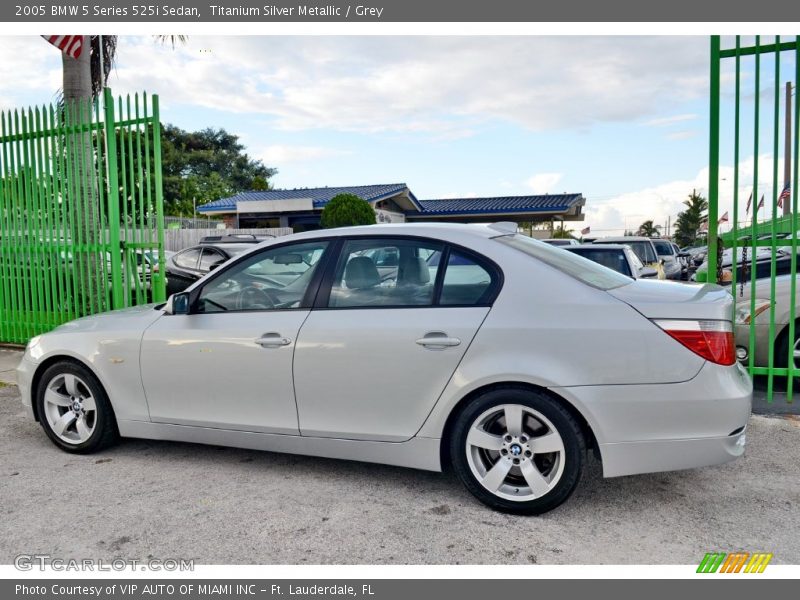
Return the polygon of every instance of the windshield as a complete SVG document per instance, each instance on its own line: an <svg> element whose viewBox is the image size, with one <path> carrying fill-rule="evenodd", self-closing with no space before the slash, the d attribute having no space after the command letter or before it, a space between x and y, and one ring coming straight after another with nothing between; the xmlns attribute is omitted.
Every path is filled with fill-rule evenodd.
<svg viewBox="0 0 800 600"><path fill-rule="evenodd" d="M590 286L603 290L608 290L623 286L631 283L632 279L622 274L566 250L537 241L523 235L516 234L494 238L498 242L512 247Z"/></svg>
<svg viewBox="0 0 800 600"><path fill-rule="evenodd" d="M602 265L628 276L632 275L623 249L583 248L572 249L569 250L594 262Z"/></svg>
<svg viewBox="0 0 800 600"><path fill-rule="evenodd" d="M653 245L654 245L659 256L673 256L673 251L672 246L670 242L666 241L653 240Z"/></svg>
<svg viewBox="0 0 800 600"><path fill-rule="evenodd" d="M638 240L626 240L624 241L605 242L599 241L595 241L594 244L613 243L621 243L629 246L644 264L648 264L657 262L657 258L654 251L652 241Z"/></svg>

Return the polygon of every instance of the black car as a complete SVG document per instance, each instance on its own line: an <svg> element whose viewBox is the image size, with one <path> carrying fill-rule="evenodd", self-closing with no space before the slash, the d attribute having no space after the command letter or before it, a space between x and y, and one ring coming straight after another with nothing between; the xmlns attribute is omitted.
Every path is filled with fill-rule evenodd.
<svg viewBox="0 0 800 600"><path fill-rule="evenodd" d="M211 270L234 256L252 248L257 243L264 241L263 239L254 239L250 241L232 241L224 240L208 241L204 239L199 245L187 248L171 256L166 262L167 294L169 295L183 291L190 285L205 275Z"/></svg>

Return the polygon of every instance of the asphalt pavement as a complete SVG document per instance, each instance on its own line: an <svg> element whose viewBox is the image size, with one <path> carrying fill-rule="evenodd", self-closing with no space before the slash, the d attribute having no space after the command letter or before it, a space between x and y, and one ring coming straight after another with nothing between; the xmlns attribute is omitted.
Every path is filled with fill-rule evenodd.
<svg viewBox="0 0 800 600"><path fill-rule="evenodd" d="M192 559L201 564L697 564L707 551L772 551L775 563L800 564L800 419L793 416L752 416L746 454L742 459L719 467L609 479L601 478L598 463L591 461L574 496L562 507L541 517L517 517L493 512L476 502L452 475L352 462L178 443L126 440L114 448L89 457L66 454L53 446L37 424L26 418L15 386L3 385L0 392L0 561L7 565L19 554L41 553L60 558Z"/></svg>

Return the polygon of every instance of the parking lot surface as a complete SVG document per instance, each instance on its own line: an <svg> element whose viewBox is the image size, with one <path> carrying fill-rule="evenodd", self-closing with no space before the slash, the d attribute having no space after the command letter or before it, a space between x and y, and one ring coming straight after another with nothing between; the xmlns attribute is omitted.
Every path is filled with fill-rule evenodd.
<svg viewBox="0 0 800 600"><path fill-rule="evenodd" d="M493 512L477 503L453 476L378 465L177 443L128 440L98 455L80 456L66 454L52 446L38 425L26 418L15 386L2 385L0 397L0 564L10 564L17 554L45 553L58 558L194 559L197 564L644 564L697 564L707 551L772 551L775 563L800 564L800 418L753 416L749 428L745 458L721 467L602 480L598 463L591 461L574 496L562 507L541 517L516 517Z"/></svg>

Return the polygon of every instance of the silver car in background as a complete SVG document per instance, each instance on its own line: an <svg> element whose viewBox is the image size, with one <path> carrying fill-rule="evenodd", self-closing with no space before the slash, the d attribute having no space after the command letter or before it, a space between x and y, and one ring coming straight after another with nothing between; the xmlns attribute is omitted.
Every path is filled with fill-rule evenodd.
<svg viewBox="0 0 800 600"><path fill-rule="evenodd" d="M788 325L791 317L791 275L782 275L775 278L774 314L775 322L774 337L770 338L769 331L770 327L771 279L760 279L755 282L755 302L751 304L751 284L749 280L742 285L738 283L731 291L736 297L735 338L737 349L737 357L745 364L749 363L751 321L755 323L754 354L753 358L755 367L765 367L769 365L769 351L773 348L773 366L786 367L790 351L790 334ZM796 367L800 368L800 324L796 325L791 351ZM796 294L794 315L796 320L800 315L800 293ZM800 289L800 281L796 286Z"/></svg>
<svg viewBox="0 0 800 600"><path fill-rule="evenodd" d="M695 286L633 279L574 254L516 233L516 225L396 224L308 232L267 241L222 265L162 305L136 307L79 319L30 340L17 372L23 405L57 447L72 453L101 451L123 437L184 441L389 464L435 471L452 468L469 491L489 507L513 513L539 514L557 507L571 495L581 477L588 448L601 458L604 477L714 465L730 461L743 454L752 393L750 377L734 358L730 293L715 285ZM397 256L381 271L375 256Z"/></svg>

